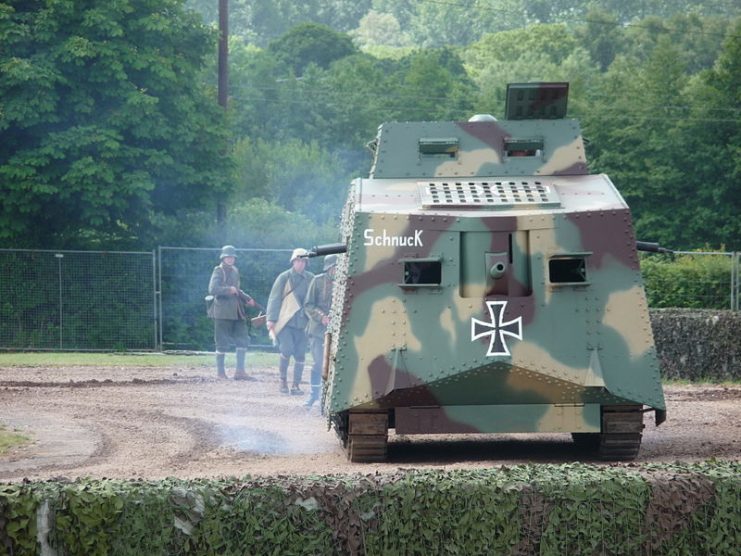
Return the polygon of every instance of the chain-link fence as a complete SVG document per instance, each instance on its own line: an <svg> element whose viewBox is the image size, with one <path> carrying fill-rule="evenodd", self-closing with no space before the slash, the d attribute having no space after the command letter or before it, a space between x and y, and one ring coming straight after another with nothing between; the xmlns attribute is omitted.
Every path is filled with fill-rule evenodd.
<svg viewBox="0 0 741 556"><path fill-rule="evenodd" d="M145 252L64 251L0 249L0 349L75 350L213 350L213 325L206 315L205 298L212 270L219 261L220 248L159 247L155 253ZM641 264L649 305L653 308L677 307L739 310L741 253L707 252L678 252L673 254L641 254ZM237 266L240 270L242 288L264 307L275 276L289 267L290 249L238 249ZM272 348L266 328L250 329L253 347ZM321 261L310 261L310 270L320 272ZM256 307L251 316L260 312Z"/></svg>
<svg viewBox="0 0 741 556"><path fill-rule="evenodd" d="M206 305L204 300L213 268L219 263L220 248L191 248L159 247L161 348L165 350L214 350L213 322L206 315ZM290 249L237 249L238 255L236 265L240 272L241 288L265 308L272 285L277 275L290 267ZM252 347L272 348L266 327L250 327ZM320 262L311 261L306 269L321 272ZM250 316L258 316L260 307L251 310Z"/></svg>
<svg viewBox="0 0 741 556"><path fill-rule="evenodd" d="M154 299L155 261L153 252L64 251L0 249L0 348L10 349L59 350L154 350L157 344L155 303Z"/></svg>

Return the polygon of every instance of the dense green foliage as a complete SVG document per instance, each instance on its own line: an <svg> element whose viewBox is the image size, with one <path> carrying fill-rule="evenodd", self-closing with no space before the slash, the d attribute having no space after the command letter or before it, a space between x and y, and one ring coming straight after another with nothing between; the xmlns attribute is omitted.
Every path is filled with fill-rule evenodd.
<svg viewBox="0 0 741 556"><path fill-rule="evenodd" d="M731 555L738 548L741 483L738 462L709 462L705 463L620 467L600 467L581 464L522 466L473 471L428 471L353 477L297 477L145 481L95 480L28 482L0 486L0 545L9 553L23 555L47 553L49 548L64 554L486 554L702 554Z"/></svg>
<svg viewBox="0 0 741 556"><path fill-rule="evenodd" d="M731 309L731 281L733 261L730 256L720 255L685 255L676 256L662 255L648 255L641 258L641 271L644 281L649 308L684 308Z"/></svg>
<svg viewBox="0 0 741 556"><path fill-rule="evenodd" d="M179 0L120 0L109 2L85 2L68 0L52 2L0 2L0 179L3 201L0 211L0 240L14 246L79 244L91 233L101 242L137 243L154 241L153 214L173 214L178 209L210 206L217 191L225 188L226 138L221 122L223 118L198 76L213 35Z"/></svg>
<svg viewBox="0 0 741 556"><path fill-rule="evenodd" d="M154 261L152 253L135 253L68 252L64 254L44 251L5 251L0 254L0 345L37 349L135 349L152 349L155 338L155 323L153 319Z"/></svg>
<svg viewBox="0 0 741 556"><path fill-rule="evenodd" d="M571 83L569 114L582 120L592 171L608 173L631 206L639 238L686 250L702 245L741 250L741 197L737 188L741 171L741 17L733 0L628 1L454 0L443 2L400 0L230 1L229 110L225 113L215 103L217 1L208 0L68 0L29 2L0 0L0 239L6 246L55 247L186 245L217 245L225 241L249 248L337 240L336 226L349 180L368 172L371 157L364 148L383 120L466 119L475 112L501 115L507 82L565 80ZM217 204L226 203L226 222L217 221Z"/></svg>

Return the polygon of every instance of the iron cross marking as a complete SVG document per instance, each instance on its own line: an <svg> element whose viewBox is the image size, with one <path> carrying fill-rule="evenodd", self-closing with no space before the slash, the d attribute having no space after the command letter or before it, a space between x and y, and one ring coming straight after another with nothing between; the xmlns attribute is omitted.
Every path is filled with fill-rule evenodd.
<svg viewBox="0 0 741 556"><path fill-rule="evenodd" d="M471 326L471 342L488 335L490 336L490 344L486 355L491 356L504 355L509 356L510 352L506 342L504 336L510 336L522 340L522 317L518 317L504 323L504 313L507 305L507 301L486 301L491 321L487 323L472 317Z"/></svg>

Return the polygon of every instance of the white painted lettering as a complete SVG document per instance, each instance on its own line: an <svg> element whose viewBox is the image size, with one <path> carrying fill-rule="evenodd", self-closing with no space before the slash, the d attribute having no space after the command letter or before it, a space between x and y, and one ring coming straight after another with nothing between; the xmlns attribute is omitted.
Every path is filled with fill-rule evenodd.
<svg viewBox="0 0 741 556"><path fill-rule="evenodd" d="M375 234L375 229L365 229L363 233L364 241L363 246L393 247L423 247L422 234L423 230L415 230L414 235L406 236L390 236L384 228L380 235Z"/></svg>

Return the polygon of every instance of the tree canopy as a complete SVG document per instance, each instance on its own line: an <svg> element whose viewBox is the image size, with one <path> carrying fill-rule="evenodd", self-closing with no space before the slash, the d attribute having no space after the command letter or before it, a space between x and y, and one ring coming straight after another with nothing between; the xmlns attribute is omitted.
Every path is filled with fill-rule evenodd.
<svg viewBox="0 0 741 556"><path fill-rule="evenodd" d="M211 52L213 36L194 14L184 10L177 0L119 0L112 2L81 2L62 0L54 2L0 2L0 150L0 179L3 201L0 211L0 239L15 245L63 244L85 229L112 240L139 241L152 239L150 223L153 213L168 213L183 207L208 204L218 190L224 190L227 147L222 114L210 99L213 92L204 86L199 74L205 56Z"/></svg>
<svg viewBox="0 0 741 556"><path fill-rule="evenodd" d="M231 24L228 110L216 106L216 1L203 0L58 0L51 2L0 1L0 241L9 246L51 247L99 245L211 244L223 241L292 245L303 236L332 242L349 181L368 172L371 158L365 146L383 121L458 119L485 112L501 117L508 82L559 80L570 82L569 116L581 119L591 171L607 173L630 204L640 239L658 240L674 248L721 247L741 249L739 210L741 29L737 5L728 0L656 2L502 0L433 2L389 0L230 1ZM226 229L216 225L217 201L228 207Z"/></svg>

